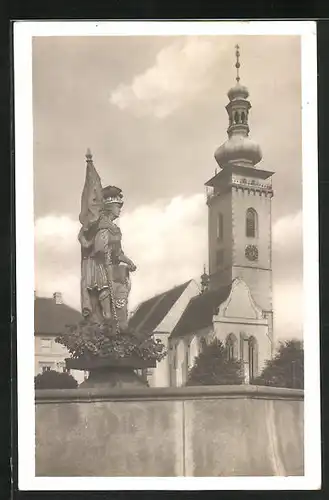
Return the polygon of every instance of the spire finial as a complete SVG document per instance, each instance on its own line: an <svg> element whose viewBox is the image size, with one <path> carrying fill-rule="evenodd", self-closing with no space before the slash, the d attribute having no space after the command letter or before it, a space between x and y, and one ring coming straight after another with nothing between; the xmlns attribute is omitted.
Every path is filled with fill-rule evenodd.
<svg viewBox="0 0 329 500"><path fill-rule="evenodd" d="M201 276L201 293L203 293L207 291L209 286L209 277L206 271L206 266L204 263L203 269L203 273Z"/></svg>
<svg viewBox="0 0 329 500"><path fill-rule="evenodd" d="M236 58L236 62L235 66L237 70L237 73L236 80L239 84L240 79L239 72L240 64L239 60L240 54L239 48L240 49L239 45L238 44L235 46L236 52L235 51Z"/></svg>
<svg viewBox="0 0 329 500"><path fill-rule="evenodd" d="M90 148L87 148L87 151L85 156L86 156L87 161L92 161L92 154Z"/></svg>

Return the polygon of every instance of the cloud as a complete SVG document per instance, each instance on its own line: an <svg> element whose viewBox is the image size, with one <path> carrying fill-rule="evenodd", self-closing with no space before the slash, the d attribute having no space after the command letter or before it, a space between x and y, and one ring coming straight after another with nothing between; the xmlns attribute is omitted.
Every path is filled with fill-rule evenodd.
<svg viewBox="0 0 329 500"><path fill-rule="evenodd" d="M72 236L75 235L74 241L77 242L77 237L80 226L79 222L73 220L67 216L46 215L48 216L37 219L35 225L35 237L36 249L38 250L40 246L44 248L44 250L56 250L56 252L64 253L72 247Z"/></svg>
<svg viewBox="0 0 329 500"><path fill-rule="evenodd" d="M204 203L204 196L199 194L189 197L177 197L164 205L143 206L122 217L121 225L124 236L124 250L136 263L138 270L134 277L131 299L131 306L134 307L138 302L201 274L206 257L207 239Z"/></svg>
<svg viewBox="0 0 329 500"><path fill-rule="evenodd" d="M274 324L275 340L294 338L303 338L303 290L301 280L289 280L289 276L288 279L278 282L274 282L273 291Z"/></svg>
<svg viewBox="0 0 329 500"><path fill-rule="evenodd" d="M303 278L302 225L302 210L279 218L273 226L273 274L275 278L273 284L273 306L275 314L274 321L274 329L277 339L284 339L292 337L302 337L303 326L302 322L303 302Z"/></svg>
<svg viewBox="0 0 329 500"><path fill-rule="evenodd" d="M74 307L79 308L80 250L77 237L80 226L79 222L73 220L69 217L65 216L48 215L36 220L35 225L35 288L38 295L43 296L50 296L56 291L62 292L65 302Z"/></svg>
<svg viewBox="0 0 329 500"><path fill-rule="evenodd" d="M130 212L123 213L120 222L123 235L123 247L126 254L133 259L138 268L132 279L132 289L130 299L130 309L134 309L143 300L192 278L198 278L207 259L207 213L204 206L205 199L202 193L187 197L179 196L167 201L162 201L149 205L143 205ZM80 308L80 292L79 288L80 270L80 249L77 237L80 223L66 216L49 215L37 220L35 226L36 289L39 295L50 296L56 291L61 291L65 302L76 308ZM301 212L280 218L273 226L274 282L273 286L275 321L275 334L277 338L285 338L293 336L301 336L302 326L301 314L302 304L301 245Z"/></svg>
<svg viewBox="0 0 329 500"><path fill-rule="evenodd" d="M276 246L276 251L282 253L284 252L287 256L287 251L290 255L296 252L297 248L302 249L302 211L300 210L292 214L289 214L277 220L273 227L273 240ZM287 236L288 238L288 245L287 242Z"/></svg>
<svg viewBox="0 0 329 500"><path fill-rule="evenodd" d="M120 223L123 233L123 247L126 254L135 261L138 269L134 275L130 303L130 308L135 308L139 302L153 295L201 274L206 257L206 246L207 242L204 203L204 195L199 194L189 197L176 197L166 203L141 206L131 212L122 215ZM79 223L68 217L58 217L50 215L37 220L35 226L35 248L36 290L39 295L49 296L56 291L61 291L66 302L74 307L79 307L79 294L80 250L77 238Z"/></svg>
<svg viewBox="0 0 329 500"><path fill-rule="evenodd" d="M142 73L134 77L130 84L121 84L112 91L110 97L110 102L123 110L129 110L138 115L153 115L158 118L165 118L181 106L190 101L206 89L214 77L213 67L217 64L221 53L225 52L225 42L221 41L220 48L212 38L202 37L188 37L174 42L158 52L154 65Z"/></svg>

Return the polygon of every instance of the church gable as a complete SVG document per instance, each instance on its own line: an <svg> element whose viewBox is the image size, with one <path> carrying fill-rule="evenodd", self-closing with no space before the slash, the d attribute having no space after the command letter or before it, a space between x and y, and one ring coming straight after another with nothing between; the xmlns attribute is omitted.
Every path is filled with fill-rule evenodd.
<svg viewBox="0 0 329 500"><path fill-rule="evenodd" d="M262 319L263 315L261 308L257 305L253 299L249 288L245 282L239 278L237 278L233 281L231 291L228 298L222 303L219 309L218 317L252 319Z"/></svg>

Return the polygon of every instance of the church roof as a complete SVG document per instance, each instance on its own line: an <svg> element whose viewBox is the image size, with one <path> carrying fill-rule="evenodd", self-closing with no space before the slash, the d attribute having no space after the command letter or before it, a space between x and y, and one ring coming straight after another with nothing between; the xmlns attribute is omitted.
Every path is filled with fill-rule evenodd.
<svg viewBox="0 0 329 500"><path fill-rule="evenodd" d="M67 325L71 325L80 322L82 318L80 312L62 303L56 303L54 298L46 298L36 297L34 303L34 330L36 335L40 334L55 335L63 333Z"/></svg>
<svg viewBox="0 0 329 500"><path fill-rule="evenodd" d="M141 303L141 304L131 318L128 325L133 329L140 330L144 330L150 332L154 330L159 325L185 290L192 280L190 280L182 284L155 296Z"/></svg>
<svg viewBox="0 0 329 500"><path fill-rule="evenodd" d="M171 338L183 336L190 333L196 332L211 325L217 307L227 299L231 290L231 285L227 286L224 286L216 290L209 291L192 298L180 319L174 329L171 335Z"/></svg>

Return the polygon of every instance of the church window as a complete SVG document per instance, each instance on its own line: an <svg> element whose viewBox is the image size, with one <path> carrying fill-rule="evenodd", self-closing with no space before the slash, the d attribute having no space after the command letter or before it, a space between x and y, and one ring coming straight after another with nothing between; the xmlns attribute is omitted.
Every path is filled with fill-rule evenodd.
<svg viewBox="0 0 329 500"><path fill-rule="evenodd" d="M249 208L246 213L246 236L249 237L256 237L257 235L257 213L253 208Z"/></svg>
<svg viewBox="0 0 329 500"><path fill-rule="evenodd" d="M217 239L221 241L223 238L223 214L221 213L220 212L217 216L217 225L216 229Z"/></svg>
<svg viewBox="0 0 329 500"><path fill-rule="evenodd" d="M227 356L228 360L232 360L237 358L237 353L238 341L236 337L233 333L232 333L228 335L226 339L226 344Z"/></svg>
<svg viewBox="0 0 329 500"><path fill-rule="evenodd" d="M202 337L199 342L199 349L201 353L207 345L207 342L205 338L203 337Z"/></svg>
<svg viewBox="0 0 329 500"><path fill-rule="evenodd" d="M236 111L234 114L234 123L236 123L236 125L239 121L239 113Z"/></svg>
<svg viewBox="0 0 329 500"><path fill-rule="evenodd" d="M170 382L169 380L170 386L176 387L176 380L177 360L177 354L178 356L177 349L177 345L173 343L169 343L169 350L168 354L169 360L169 374Z"/></svg>
<svg viewBox="0 0 329 500"><path fill-rule="evenodd" d="M185 367L185 371L184 375L185 381L186 382L188 378L190 357L190 342L187 341L185 344L185 357L184 361Z"/></svg>
<svg viewBox="0 0 329 500"><path fill-rule="evenodd" d="M258 348L256 339L252 336L249 338L248 345L249 371L249 380L251 381L256 377L257 373L257 366Z"/></svg>
<svg viewBox="0 0 329 500"><path fill-rule="evenodd" d="M168 354L169 362L172 368L175 369L177 368L177 345L173 343L170 343L169 346L169 350Z"/></svg>
<svg viewBox="0 0 329 500"><path fill-rule="evenodd" d="M221 250L217 250L216 255L216 263L217 267L221 267L223 263L224 257L224 252L221 248Z"/></svg>

